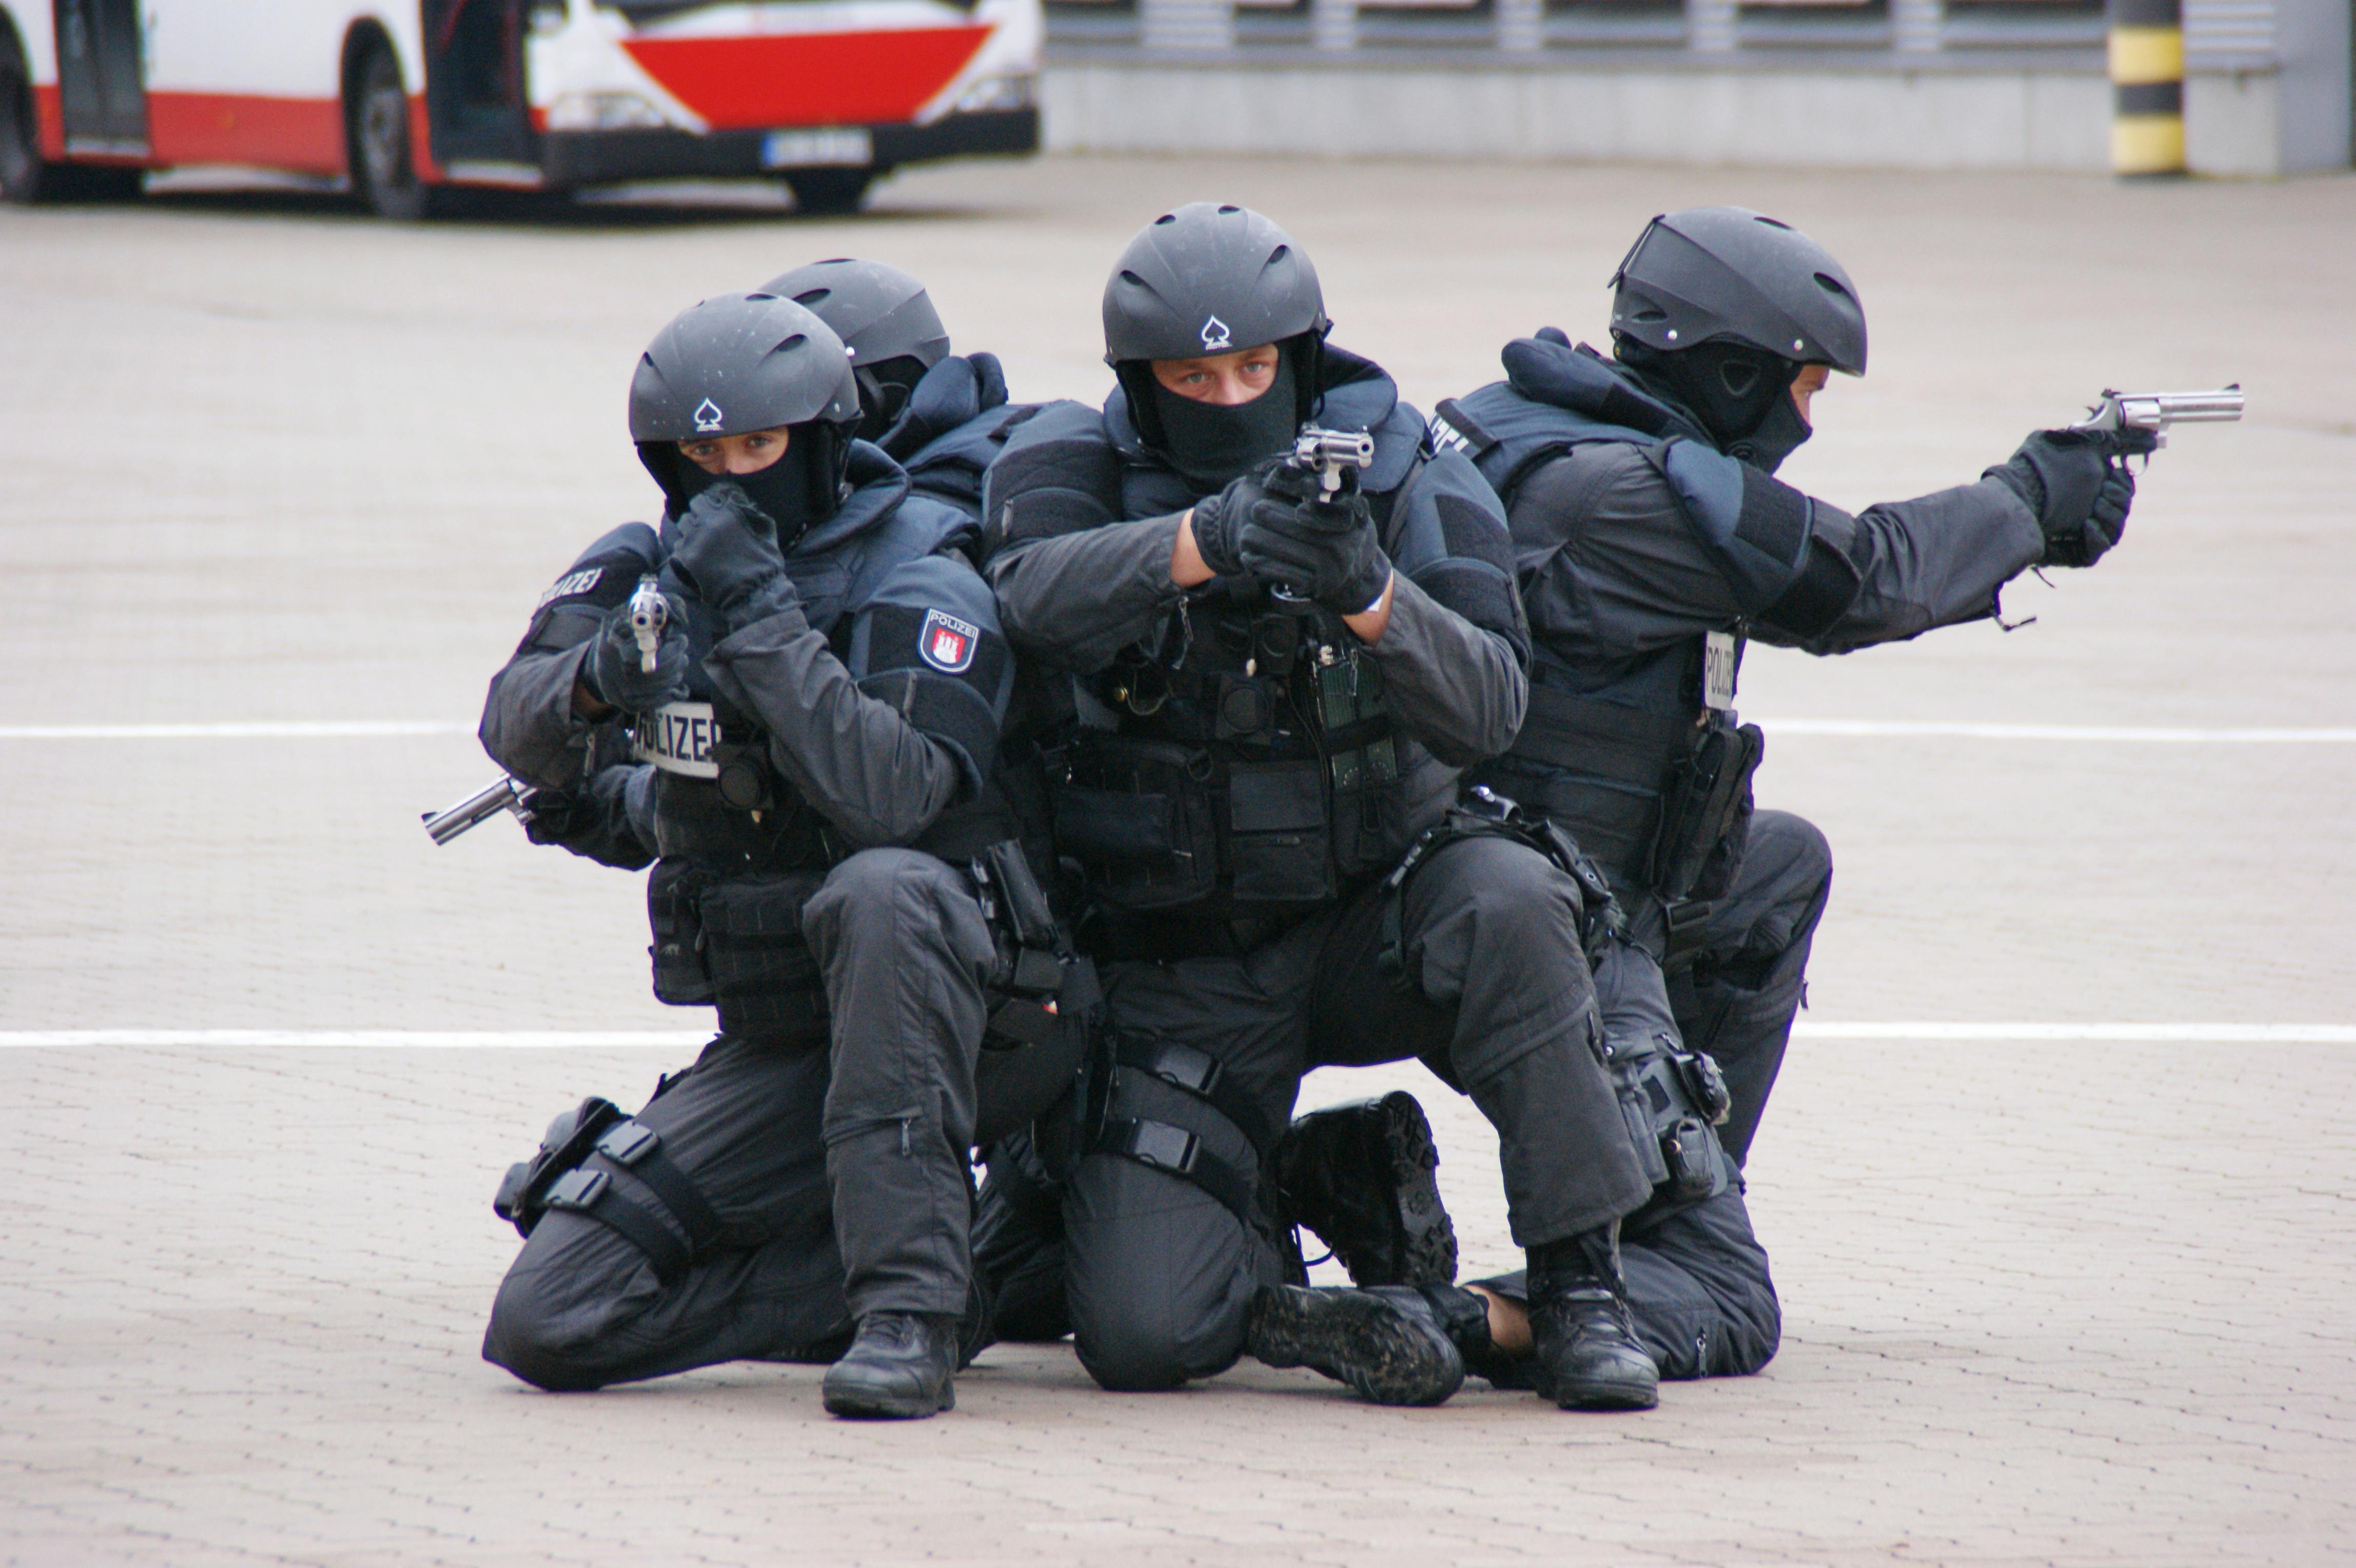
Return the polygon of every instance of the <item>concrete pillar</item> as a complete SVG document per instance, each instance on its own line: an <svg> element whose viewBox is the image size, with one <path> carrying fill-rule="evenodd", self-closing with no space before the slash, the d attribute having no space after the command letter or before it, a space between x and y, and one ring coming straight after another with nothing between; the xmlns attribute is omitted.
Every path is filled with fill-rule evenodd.
<svg viewBox="0 0 2356 1568"><path fill-rule="evenodd" d="M1517 53L1535 53L1544 48L1544 0L1494 0L1497 46L1501 51Z"/></svg>
<svg viewBox="0 0 2356 1568"><path fill-rule="evenodd" d="M1686 0L1688 48L1698 54L1730 54L1737 48L1737 12L1736 0Z"/></svg>
<svg viewBox="0 0 2356 1568"><path fill-rule="evenodd" d="M1234 11L1231 0L1140 0L1141 43L1146 49L1187 52L1221 51L1235 48Z"/></svg>
<svg viewBox="0 0 2356 1568"><path fill-rule="evenodd" d="M1347 51L1355 48L1357 40L1357 0L1312 0L1312 32L1313 47L1322 50Z"/></svg>
<svg viewBox="0 0 2356 1568"><path fill-rule="evenodd" d="M1893 47L1898 53L1914 55L1937 52L1940 48L1944 0L1890 0Z"/></svg>

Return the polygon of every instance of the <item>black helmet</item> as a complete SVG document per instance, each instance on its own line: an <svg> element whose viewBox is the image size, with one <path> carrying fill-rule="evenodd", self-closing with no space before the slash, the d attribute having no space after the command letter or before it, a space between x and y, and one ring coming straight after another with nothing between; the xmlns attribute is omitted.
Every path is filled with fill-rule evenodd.
<svg viewBox="0 0 2356 1568"><path fill-rule="evenodd" d="M1263 216L1240 206L1196 202L1162 215L1140 232L1120 255L1103 295L1103 317L1108 364L1191 358L1280 342L1310 333L1321 338L1329 327L1315 269L1285 232Z"/></svg>
<svg viewBox="0 0 2356 1568"><path fill-rule="evenodd" d="M857 435L863 439L879 440L890 428L926 372L949 354L950 339L920 280L884 263L840 258L804 265L770 281L762 291L791 299L817 315L842 338L852 365L864 415Z"/></svg>
<svg viewBox="0 0 2356 1568"><path fill-rule="evenodd" d="M1322 339L1330 328L1314 265L1284 231L1258 212L1235 205L1197 202L1164 213L1133 238L1115 266L1102 300L1108 363L1114 367L1141 439L1193 478L1217 484L1290 441L1295 427L1313 415L1320 392ZM1279 388L1290 388L1290 408L1264 400L1238 409L1196 409L1161 389L1151 370L1151 360L1196 358L1270 345L1280 348Z"/></svg>
<svg viewBox="0 0 2356 1568"><path fill-rule="evenodd" d="M816 315L840 336L855 368L905 357L916 359L928 370L950 352L949 337L922 283L903 270L877 262L838 257L801 266L771 280L760 292L792 300Z"/></svg>
<svg viewBox="0 0 2356 1568"><path fill-rule="evenodd" d="M1742 208L1717 207L1687 209L1655 217L1614 274L1613 336L1669 354L1712 340L1739 342L1796 364L1822 363L1857 376L1867 369L1867 332L1861 306L1846 271L1821 246L1784 223Z"/></svg>
<svg viewBox="0 0 2356 1568"><path fill-rule="evenodd" d="M717 295L681 313L659 332L638 361L629 395L629 431L647 467L676 509L703 485L705 478L680 456L676 443L705 436L744 435L781 426L796 427L797 468L805 476L809 521L833 511L848 459L850 434L861 418L857 386L842 342L826 324L799 305L766 293Z"/></svg>

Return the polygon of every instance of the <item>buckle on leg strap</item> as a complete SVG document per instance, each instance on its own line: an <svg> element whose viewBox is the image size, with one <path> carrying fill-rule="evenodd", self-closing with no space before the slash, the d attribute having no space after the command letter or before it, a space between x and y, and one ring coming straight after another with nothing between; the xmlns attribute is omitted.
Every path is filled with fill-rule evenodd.
<svg viewBox="0 0 2356 1568"><path fill-rule="evenodd" d="M688 1176L661 1151L659 1134L641 1122L626 1120L609 1129L595 1145L597 1154L627 1170L659 1197L689 1238L690 1254L701 1254L719 1243L723 1223Z"/></svg>
<svg viewBox="0 0 2356 1568"><path fill-rule="evenodd" d="M580 1213L613 1230L645 1253L659 1282L668 1288L683 1277L691 1261L689 1250L653 1213L617 1192L608 1171L577 1168L567 1173L549 1188L544 1201L548 1208Z"/></svg>
<svg viewBox="0 0 2356 1568"><path fill-rule="evenodd" d="M1194 1184L1229 1209L1248 1228L1251 1226L1255 1178L1204 1147L1196 1133L1166 1122L1145 1118L1118 1118L1107 1122L1095 1150L1120 1155Z"/></svg>

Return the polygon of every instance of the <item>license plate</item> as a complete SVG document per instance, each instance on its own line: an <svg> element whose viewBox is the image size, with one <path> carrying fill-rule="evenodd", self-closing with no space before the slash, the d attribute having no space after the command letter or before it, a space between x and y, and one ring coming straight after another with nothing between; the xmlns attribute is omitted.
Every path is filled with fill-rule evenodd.
<svg viewBox="0 0 2356 1568"><path fill-rule="evenodd" d="M637 757L666 771L691 778L716 779L720 770L712 757L712 747L719 738L719 727L710 703L680 702L667 704L641 717L634 730L634 750Z"/></svg>
<svg viewBox="0 0 2356 1568"><path fill-rule="evenodd" d="M1717 711L1730 711L1733 704L1739 660L1739 645L1733 634L1710 630L1705 637L1702 699L1707 708Z"/></svg>
<svg viewBox="0 0 2356 1568"><path fill-rule="evenodd" d="M865 166L874 162L871 133L863 127L800 130L777 130L766 133L762 147L762 166L772 169L820 166Z"/></svg>

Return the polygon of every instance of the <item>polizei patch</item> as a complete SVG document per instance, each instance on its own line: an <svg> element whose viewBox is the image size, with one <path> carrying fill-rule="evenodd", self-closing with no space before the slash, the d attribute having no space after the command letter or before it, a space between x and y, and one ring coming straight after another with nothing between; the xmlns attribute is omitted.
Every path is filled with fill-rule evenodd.
<svg viewBox="0 0 2356 1568"><path fill-rule="evenodd" d="M917 641L920 656L931 666L948 674L961 674L971 666L980 635L979 628L937 609L929 609L920 626Z"/></svg>
<svg viewBox="0 0 2356 1568"><path fill-rule="evenodd" d="M557 599L587 593L596 585L604 574L604 567L595 567L572 573L554 583L541 596L535 608L544 607Z"/></svg>

